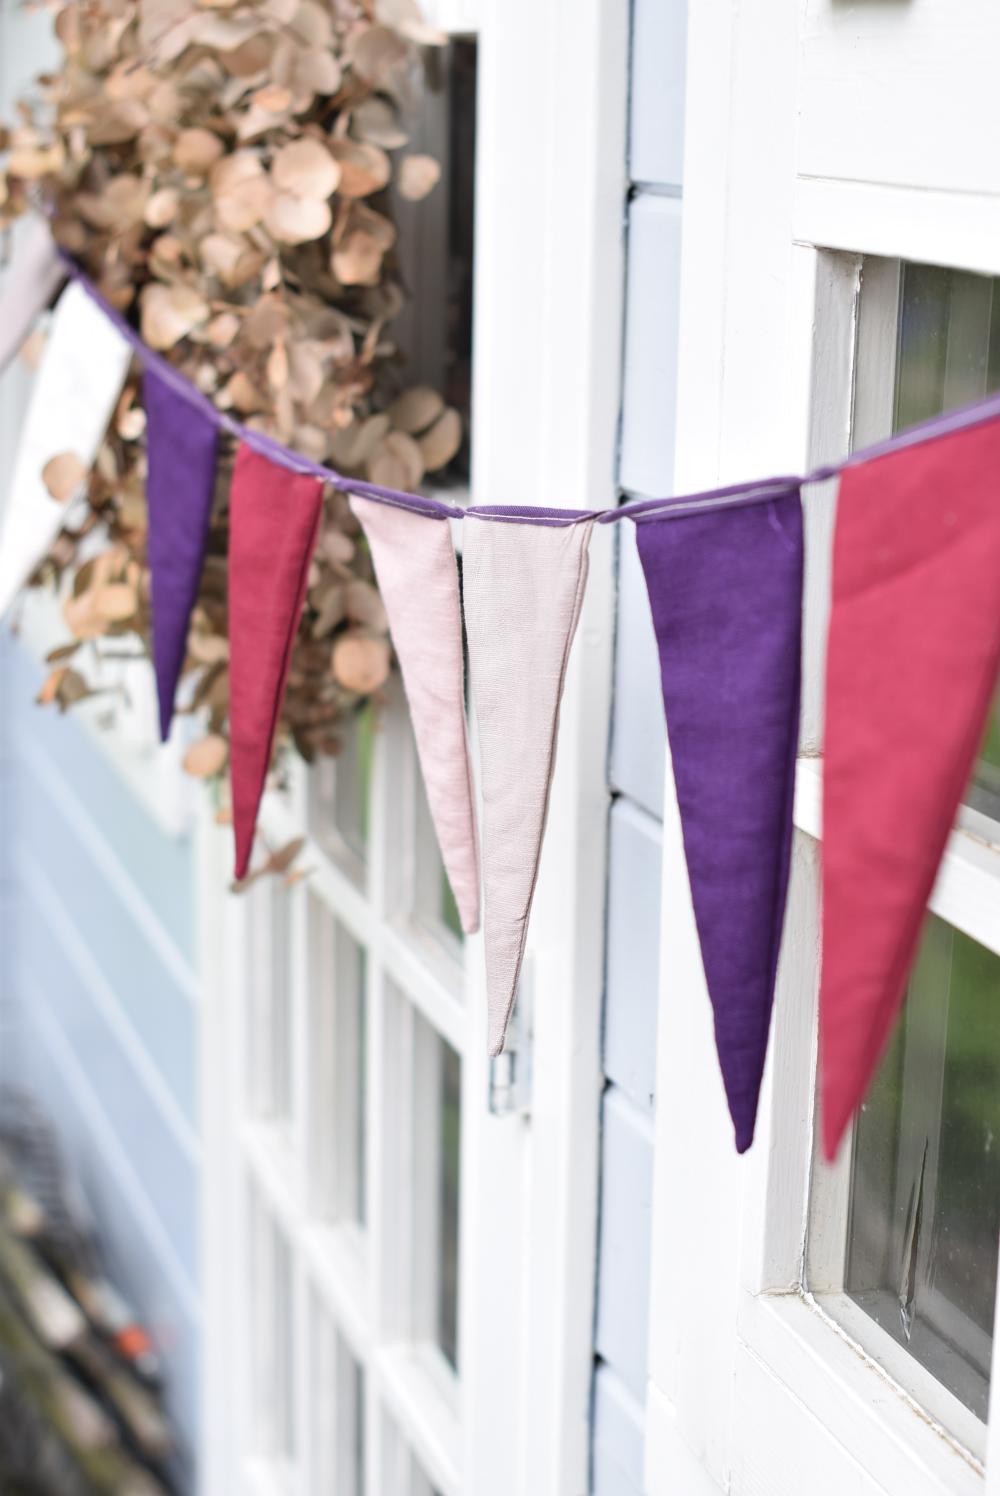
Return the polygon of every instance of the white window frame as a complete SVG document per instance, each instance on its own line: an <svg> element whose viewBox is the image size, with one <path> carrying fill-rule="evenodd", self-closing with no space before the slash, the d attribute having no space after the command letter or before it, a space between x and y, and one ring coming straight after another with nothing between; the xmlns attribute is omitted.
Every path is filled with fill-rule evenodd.
<svg viewBox="0 0 1000 1496"><path fill-rule="evenodd" d="M370 949L369 1090L378 1098L391 1079L378 1056L380 985L388 972L463 1057L460 1377L452 1404L435 1373L380 1316L392 1299L392 1225L406 1219L416 1175L368 1178L377 1313L359 1312L364 1289L350 1294L349 1240L304 1225L300 1176L286 1169L269 1130L248 1127L242 1114L244 966L249 948L248 902L225 896L231 846L206 807L200 821L201 959L206 995L202 1041L204 1156L203 1214L205 1331L203 1490L283 1490L281 1470L247 1464L247 1429L233 1380L245 1331L241 1192L249 1172L294 1242L299 1321L310 1312L303 1279L311 1277L378 1383L381 1400L443 1494L559 1496L587 1489L597 1197L608 730L613 624L612 537L601 528L592 541L590 582L566 683L557 766L525 969L532 1002L530 1107L522 1116L491 1113L481 939L467 940L464 989L459 999L422 943L388 927L383 917L389 869L374 855L366 893L312 843L301 858L311 886ZM547 17L544 28L530 0L467 0L429 8L432 20L479 36L479 80L472 498L476 501L605 506L612 502L619 386L628 17L612 0L588 0ZM370 1427L368 1496L403 1493L405 1454ZM302 774L295 770L288 795L267 797L261 821L275 844L301 831L305 820ZM390 713L378 747L372 805L373 847L384 847L393 727ZM295 1119L309 1039L299 1017ZM338 1379L327 1354L322 1369L335 1403ZM566 149L566 120L574 121L573 149ZM373 1101L368 1117L393 1115Z"/></svg>
<svg viewBox="0 0 1000 1496"><path fill-rule="evenodd" d="M814 1117L821 765L819 761L822 651L827 607L832 494L807 494L807 594L802 751L798 767L792 883L768 1066L754 1150L741 1161L735 1154L721 1088L669 763L665 809L661 1012L659 1032L646 1474L648 1495L769 1492L769 1496L930 1496L995 1496L1000 1490L1000 1365L993 1378L984 1467L872 1358L869 1323L856 1341L802 1290ZM849 446L858 256L893 256L993 274L1000 272L1000 193L854 181L797 174L795 155L804 13L814 26L834 26L827 7L802 0L777 12L735 10L719 0L690 8L676 492L776 472L805 471L813 460L842 455ZM992 949L1000 950L1000 855L958 828L950 842L930 907ZM912 28L910 68L935 20L932 7L893 7L897 25ZM893 78L880 75L887 131L893 119ZM830 152L850 132L831 119ZM839 18L844 44L860 7ZM919 1370L908 1357L906 1384L919 1390Z"/></svg>

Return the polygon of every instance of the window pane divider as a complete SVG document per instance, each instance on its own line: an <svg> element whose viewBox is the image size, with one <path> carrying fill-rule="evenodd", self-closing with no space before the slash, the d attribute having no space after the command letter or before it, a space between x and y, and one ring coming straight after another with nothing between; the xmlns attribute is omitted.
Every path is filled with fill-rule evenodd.
<svg viewBox="0 0 1000 1496"><path fill-rule="evenodd" d="M372 1369L382 1396L396 1424L443 1496L461 1496L461 1426L445 1375L446 1363L434 1347L401 1345L381 1347L374 1355Z"/></svg>
<svg viewBox="0 0 1000 1496"><path fill-rule="evenodd" d="M399 987L406 991L428 1022L461 1054L466 1046L467 1022L461 994L462 966L457 962L446 964L450 981L442 981L440 960L432 963L412 948L405 928L397 929L376 915L370 902L349 878L308 836L298 864L308 870L307 887L335 913L337 920L361 946L378 949L383 966ZM261 820L264 833L278 846L303 833L286 806L277 797L265 799Z"/></svg>

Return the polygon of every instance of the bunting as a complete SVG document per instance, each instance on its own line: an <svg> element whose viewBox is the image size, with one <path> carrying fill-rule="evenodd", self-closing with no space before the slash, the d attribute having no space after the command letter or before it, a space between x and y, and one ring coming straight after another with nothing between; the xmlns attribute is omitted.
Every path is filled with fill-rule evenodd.
<svg viewBox="0 0 1000 1496"><path fill-rule="evenodd" d="M465 933L474 933L479 927L479 852L465 704L462 615L457 566L449 523L356 496L349 502L367 538L405 688L428 801L446 871Z"/></svg>
<svg viewBox="0 0 1000 1496"><path fill-rule="evenodd" d="M516 995L544 833L555 755L559 710L568 659L583 600L592 523L589 518L575 523L533 524L519 520L470 521L465 530L463 580L472 695L478 729L482 802L484 930L490 1055L500 1054ZM539 517L559 515L560 511L538 510Z"/></svg>
<svg viewBox="0 0 1000 1496"><path fill-rule="evenodd" d="M823 956L820 999L820 1046L823 1146L831 1159L874 1071L899 1008L941 856L974 763L1000 664L1000 423L994 421L849 467L841 478L834 548L833 593L827 664L823 815Z"/></svg>
<svg viewBox="0 0 1000 1496"><path fill-rule="evenodd" d="M236 455L230 496L229 604L230 626L230 766L235 847L235 878L242 879L248 871L257 816L268 770L296 632L305 599L309 568L322 516L322 485L317 479L282 468L243 444Z"/></svg>
<svg viewBox="0 0 1000 1496"><path fill-rule="evenodd" d="M147 450L148 558L150 571L153 624L153 655L157 686L161 739L168 740L177 684L184 661L191 613L198 593L214 495L218 429L200 406L193 406L156 369L145 370L143 387L147 424Z"/></svg>
<svg viewBox="0 0 1000 1496"><path fill-rule="evenodd" d="M431 811L464 929L476 929L482 885L490 1053L500 1053L516 994L544 834L565 672L583 598L592 525L633 519L654 622L679 812L723 1080L740 1152L754 1137L788 885L799 705L803 551L800 485L841 474L826 682L820 1042L823 1148L832 1157L871 1077L900 1004L938 866L971 769L1000 666L1000 394L814 472L602 511L460 506L335 473L219 410L151 349L70 262L73 283L58 303L33 393L0 535L0 613L47 552L102 441L134 351L144 364L148 431L149 556L161 732L167 734L210 520L219 429L239 440L230 496L230 755L237 878L245 876L321 515L324 482L347 494L368 539L406 689ZM23 268L18 304L0 300L0 367L56 283L51 243L43 233ZM463 609L478 730L482 808L481 869L464 699ZM461 586L449 520L464 520L464 578Z"/></svg>
<svg viewBox="0 0 1000 1496"><path fill-rule="evenodd" d="M788 882L799 713L803 547L801 504L797 486L761 505L637 522L638 547L648 590L660 658L662 690L693 905L714 1019L717 1050L740 1153L752 1142L766 1051Z"/></svg>
<svg viewBox="0 0 1000 1496"><path fill-rule="evenodd" d="M69 285L55 308L41 364L34 380L0 532L0 617L47 553L65 521L74 492L59 500L53 497L45 481L51 460L63 457L70 472L80 474L79 487L95 458L120 394L131 359L131 347L79 284Z"/></svg>

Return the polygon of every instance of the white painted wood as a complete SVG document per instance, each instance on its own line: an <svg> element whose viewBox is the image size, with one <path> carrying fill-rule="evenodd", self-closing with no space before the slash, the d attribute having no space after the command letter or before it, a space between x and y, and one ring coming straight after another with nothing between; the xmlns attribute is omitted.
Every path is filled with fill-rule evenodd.
<svg viewBox="0 0 1000 1496"><path fill-rule="evenodd" d="M800 177L794 189L793 230L796 241L848 252L909 259L994 275L1000 273L1000 197L904 186Z"/></svg>
<svg viewBox="0 0 1000 1496"><path fill-rule="evenodd" d="M659 687L659 659L646 588L636 545L635 526L628 523L618 526L618 598L610 775L614 788L631 798L657 819L662 818L665 739L666 732L662 696Z"/></svg>
<svg viewBox="0 0 1000 1496"><path fill-rule="evenodd" d="M640 184L655 184L679 190L683 174L683 136L686 44L687 0L635 0L632 17L631 90L629 157L631 179Z"/></svg>
<svg viewBox="0 0 1000 1496"><path fill-rule="evenodd" d="M607 1077L646 1115L652 1115L655 1095L655 1070L659 950L660 880L662 837L659 823L622 798L612 808L609 858L607 987L604 1040L604 1070Z"/></svg>
<svg viewBox="0 0 1000 1496"><path fill-rule="evenodd" d="M290 769L291 792L267 797L260 826L269 846L306 832L307 891L294 891L290 920L294 1090L290 1127L250 1113L242 1073L263 1009L238 1008L253 911L247 899L215 899L229 965L214 1018L237 1055L226 1105L217 1109L212 1177L242 1180L215 1216L214 1256L236 1259L224 1311L212 1327L232 1354L253 1360L247 1328L275 1311L273 1287L255 1278L242 1240L249 1196L290 1245L297 1310L291 1363L300 1380L312 1360L317 1323L341 1336L365 1374L366 1496L422 1491L425 1475L444 1496L582 1492L586 1489L598 1153L599 1049L607 792L604 774L610 672L612 536L602 531L593 544L591 582L566 686L559 759L529 949L538 994L533 1055L536 1089L529 1119L489 1114L481 942L472 938L458 960L414 882L429 865L420 839L412 743L397 686L376 734L368 809L339 816L340 772L324 775L323 795L307 792L303 771ZM491 0L482 7L474 470L475 498L602 505L613 501L622 269L620 205L624 194L626 17L606 0L564 11L539 35L534 16ZM343 1177L345 1133L357 1099L308 1036L317 1004L337 1001L344 977L307 956L304 900L324 910L340 935L366 952L364 1226L320 1210L321 1197L310 1186L309 1140L322 1099L342 1117L331 1138L338 1181ZM462 1060L459 1341L457 1378L435 1345L425 1298L437 1274L440 1039ZM312 1496L323 1467L322 1423L303 1410L296 1421L302 1446L288 1470L266 1469L298 1496ZM225 1424L230 1484L239 1480L255 1440L246 1392ZM513 183L537 196L532 219L546 246L539 277L538 240L521 235L508 207ZM571 100L581 150L568 167L559 142ZM525 109L509 110L509 78L515 65L524 85ZM539 40L527 55L520 41L528 25ZM526 181L525 154L545 166Z"/></svg>
<svg viewBox="0 0 1000 1496"><path fill-rule="evenodd" d="M650 1264L651 1191L653 1172L653 1128L651 1118L636 1109L616 1086L606 1090L603 1109L601 1220L599 1248L599 1286L594 1340L597 1354L614 1369L640 1406L645 1392Z"/></svg>
<svg viewBox="0 0 1000 1496"><path fill-rule="evenodd" d="M938 191L956 200L968 196L1000 198L1000 167L992 143L995 132L993 59L1000 48L1000 16L989 0L970 0L958 13L948 0L906 0L847 7L809 0L802 6L797 167L803 175Z"/></svg>
<svg viewBox="0 0 1000 1496"><path fill-rule="evenodd" d="M643 1489L644 1429L644 1408L642 1403L635 1401L610 1367L600 1364L595 1373L594 1394L593 1468L592 1485L593 1496L641 1496Z"/></svg>
<svg viewBox="0 0 1000 1496"><path fill-rule="evenodd" d="M676 356L680 292L681 206L678 199L642 194L633 201L629 214L628 257L628 294L625 330L621 441L619 472L621 485L630 492L655 497L673 493L675 408L677 397Z"/></svg>
<svg viewBox="0 0 1000 1496"><path fill-rule="evenodd" d="M955 1432L943 1431L918 1400L933 1401L919 1370L881 1348L903 1390L852 1339L874 1346L876 1338L836 1295L841 1282L848 1178L813 1162L815 1000L818 966L819 709L832 500L810 493L804 732L796 798L797 841L771 1047L755 1148L737 1163L725 1119L669 769L664 816L663 937L658 1063L646 1484L649 1493L712 1489L771 1496L795 1492L934 1493L1000 1491L1000 1467L985 1478L966 1445L977 1446L977 1429L958 1409L938 1414ZM960 19L938 2L834 6L820 0L785 0L765 12L708 1L689 16L689 58L675 489L797 469L811 458L845 451L850 437L860 255L904 257L996 270L997 176L986 130L968 132L968 68L947 67L959 36L986 44L996 23L980 5ZM989 838L971 821L951 838L931 906L995 950L997 873ZM832 1296L825 1299L847 1330L802 1296L809 1271ZM926 101L937 83L947 122ZM696 1218L697 1234L677 1229ZM807 1222L814 1237L806 1263Z"/></svg>

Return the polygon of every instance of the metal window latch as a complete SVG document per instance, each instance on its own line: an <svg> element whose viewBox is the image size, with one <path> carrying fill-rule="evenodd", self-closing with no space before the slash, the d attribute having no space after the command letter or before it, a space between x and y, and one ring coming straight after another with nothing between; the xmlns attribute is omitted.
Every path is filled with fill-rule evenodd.
<svg viewBox="0 0 1000 1496"><path fill-rule="evenodd" d="M529 1115L531 1108L533 1031L533 982L527 961L520 976L515 1004L508 1027L503 1052L490 1060L488 1110L494 1116Z"/></svg>

